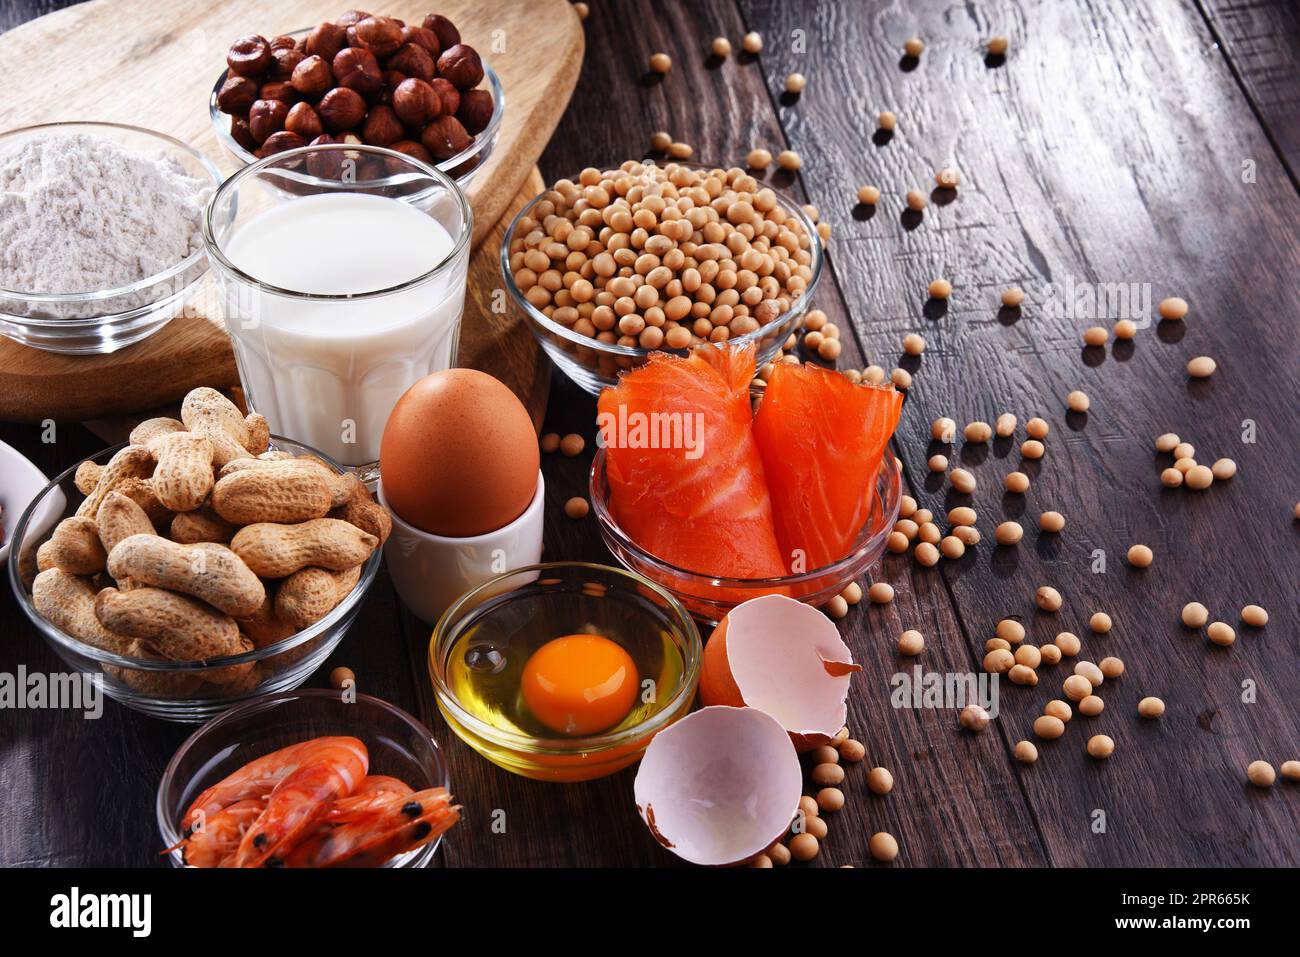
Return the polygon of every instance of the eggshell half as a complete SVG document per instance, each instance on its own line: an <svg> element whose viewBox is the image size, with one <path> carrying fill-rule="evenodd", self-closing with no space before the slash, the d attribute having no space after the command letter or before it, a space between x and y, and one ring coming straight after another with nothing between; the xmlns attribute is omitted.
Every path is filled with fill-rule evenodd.
<svg viewBox="0 0 1300 957"><path fill-rule="evenodd" d="M769 714L786 728L798 750L804 751L828 742L846 724L847 712L846 701L852 674L860 670L834 624L818 609L785 596L769 595L750 600L729 611L710 636L702 661L699 695L705 705L749 706Z"/></svg>
<svg viewBox="0 0 1300 957"><path fill-rule="evenodd" d="M803 787L800 762L787 733L774 718L755 709L714 706L696 711L655 735L647 749L633 784L638 811L658 842L686 861L707 866L742 864L784 835L797 811Z"/></svg>

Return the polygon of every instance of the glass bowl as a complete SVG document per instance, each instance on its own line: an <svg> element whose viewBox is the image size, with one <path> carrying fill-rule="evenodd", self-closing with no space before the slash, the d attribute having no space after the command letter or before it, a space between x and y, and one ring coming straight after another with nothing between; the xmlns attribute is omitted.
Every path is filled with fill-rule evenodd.
<svg viewBox="0 0 1300 957"><path fill-rule="evenodd" d="M0 289L0 334L24 345L46 351L75 355L112 353L144 339L161 329L192 300L207 269L206 255L201 242L189 256L160 273L123 287L58 294ZM21 128L0 134L0 153L17 148L29 140L53 134L85 134L109 139L130 150L165 155L179 163L186 173L217 188L222 178L216 166L203 154L173 137L139 127L103 122L64 122Z"/></svg>
<svg viewBox="0 0 1300 957"><path fill-rule="evenodd" d="M618 373L643 365L652 352L659 351L685 356L690 349L675 350L665 346L655 350L605 343L577 332L551 319L528 301L515 282L511 262L512 249L520 222L531 216L536 205L548 197L549 190L532 199L514 218L501 245L500 264L504 283L517 309L524 315L533 334L552 361L571 379L589 393L598 395L602 389L617 384ZM801 326L820 281L824 262L824 249L815 226L799 204L781 192L775 190L779 207L790 217L797 219L809 237L812 277L807 286L787 311L757 330L728 340L732 344L757 344L756 362L760 368L779 354L782 344ZM704 171L714 168L690 163L672 163Z"/></svg>
<svg viewBox="0 0 1300 957"><path fill-rule="evenodd" d="M268 694L247 702L204 724L178 748L166 768L157 790L156 813L163 848L173 848L183 837L178 825L192 802L202 791L254 759L284 747L321 736L351 736L360 739L369 751L369 773L396 777L417 791L449 785L448 772L438 747L428 728L403 710L374 697L358 693L353 701L344 700L341 692L331 689L309 689ZM385 867L417 868L429 866L442 837L388 862ZM165 852L174 867L185 867L180 849Z"/></svg>
<svg viewBox="0 0 1300 957"><path fill-rule="evenodd" d="M465 190L489 158L497 142L505 108L504 91L499 77L486 60L481 58L484 74L483 84L493 97L494 109L488 124L466 149L448 159L439 161L434 164ZM216 136L229 154L242 166L254 162L257 158L235 140L230 131L230 117L218 108L217 97L228 76L228 70L223 70L218 77L209 97L209 113ZM304 38L310 33L311 27L283 34L288 37ZM386 186L388 181L381 179L372 181L358 180L365 185Z"/></svg>
<svg viewBox="0 0 1300 957"><path fill-rule="evenodd" d="M30 593L30 581L35 577L36 551L63 518L73 515L84 496L78 491L74 479L79 463L54 479L30 504L17 525L9 558L9 579L20 606L61 659L74 671L102 676L104 693L128 708L171 721L198 723L262 694L298 688L331 653L355 620L381 563L382 548L377 548L364 565L358 585L329 614L308 628L278 642L238 655L191 662L129 657L105 651L85 643L54 626L37 611ZM208 679L221 668L251 663L258 673L256 681L224 689ZM298 455L313 454L341 472L339 465L315 449L273 435L271 447ZM104 465L123 445L117 445L82 461Z"/></svg>
<svg viewBox="0 0 1300 957"><path fill-rule="evenodd" d="M682 569L645 551L616 523L610 502L611 491L606 472L606 450L598 450L590 474L590 497L604 542L621 564L671 592L695 617L715 625L727 612L744 601L767 594L782 594L819 607L843 591L849 583L858 579L882 557L888 536L898 518L901 501L901 479L891 452L882 459L867 522L860 531L851 552L838 562L800 574L768 579L741 579L712 576L698 571Z"/></svg>
<svg viewBox="0 0 1300 957"><path fill-rule="evenodd" d="M691 709L699 676L702 648L700 634L686 609L667 591L638 575L607 566L577 562L540 564L512 570L462 596L439 620L429 646L429 670L439 710L454 733L489 761L513 773L536 779L562 782L585 781L609 775L639 760L653 735L685 715ZM597 633L626 646L630 628L651 629L674 650L661 661L655 695L657 706L639 719L631 718L602 733L580 737L536 737L488 720L468 708L449 681L449 665L458 640L468 634L483 638L508 655L511 636L526 629L545 628L547 638L580 633Z"/></svg>

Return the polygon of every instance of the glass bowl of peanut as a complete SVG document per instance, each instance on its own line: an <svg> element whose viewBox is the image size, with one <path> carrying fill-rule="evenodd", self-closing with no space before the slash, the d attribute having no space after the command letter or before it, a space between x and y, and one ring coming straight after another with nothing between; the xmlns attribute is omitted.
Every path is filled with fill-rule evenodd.
<svg viewBox="0 0 1300 957"><path fill-rule="evenodd" d="M96 682L99 691L129 708L171 721L198 723L262 694L296 689L327 659L354 621L378 570L387 514L353 476L317 450L267 433L259 416L244 417L216 390L195 390L183 406L184 421L152 418L134 429L130 442L92 455L53 480L26 509L15 530L8 563L11 584L21 608L79 682Z"/></svg>
<svg viewBox="0 0 1300 957"><path fill-rule="evenodd" d="M815 226L800 205L738 168L722 169L689 164L628 161L612 171L588 168L572 179L561 179L522 209L511 224L501 248L501 267L506 288L544 350L563 372L593 395L616 381L618 373L642 365L654 351L682 354L705 342L756 343L758 367L772 360L801 325L821 276L825 253Z"/></svg>

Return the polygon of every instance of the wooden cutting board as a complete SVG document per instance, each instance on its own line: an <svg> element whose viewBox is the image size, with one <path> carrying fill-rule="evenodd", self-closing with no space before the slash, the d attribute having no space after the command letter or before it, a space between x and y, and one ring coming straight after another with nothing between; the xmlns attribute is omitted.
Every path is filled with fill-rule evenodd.
<svg viewBox="0 0 1300 957"><path fill-rule="evenodd" d="M228 174L238 167L214 135L208 113L208 97L233 39L247 32L276 35L339 16L349 0L291 0L268 4L255 0L181 0L160 4L154 0L93 0L31 21L0 37L0 60L15 67L5 71L0 108L0 129L67 120L115 121L152 128L194 144ZM540 422L550 365L515 316L493 312L492 293L501 286L496 256L504 227L521 205L544 188L534 166L565 108L580 70L585 40L580 22L568 0L531 0L527 3L486 4L473 0L389 0L375 9L413 22L436 10L456 22L465 41L475 47L501 76L507 107L495 150L468 191L475 216L475 245L462 334L460 362L495 374L513 388ZM126 414L171 403L197 384L224 387L239 383L222 317L190 313L178 317L152 338L109 356L73 357L33 350L0 337L0 420L36 422ZM77 63L76 69L58 68L60 61Z"/></svg>

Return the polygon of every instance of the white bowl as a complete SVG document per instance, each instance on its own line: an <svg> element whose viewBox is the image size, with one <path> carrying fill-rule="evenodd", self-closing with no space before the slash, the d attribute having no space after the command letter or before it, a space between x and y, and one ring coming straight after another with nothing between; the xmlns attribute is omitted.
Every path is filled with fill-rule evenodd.
<svg viewBox="0 0 1300 957"><path fill-rule="evenodd" d="M537 564L541 557L543 542L545 490L544 479L539 469L537 489L531 502L519 517L500 529L477 536L458 538L434 535L414 527L402 520L385 500L381 478L378 490L379 502L392 513L393 530L384 548L385 562L399 596L411 611L426 623L433 624L463 594L514 569ZM525 583L517 580L512 587Z"/></svg>
<svg viewBox="0 0 1300 957"><path fill-rule="evenodd" d="M3 535L0 541L0 567L7 560L14 531L21 517L31 503L49 483L49 479L32 463L19 452L0 440L0 506L3 510ZM32 517L38 531L46 531L62 514L65 504L62 493L58 492L57 496L51 496L41 515Z"/></svg>

